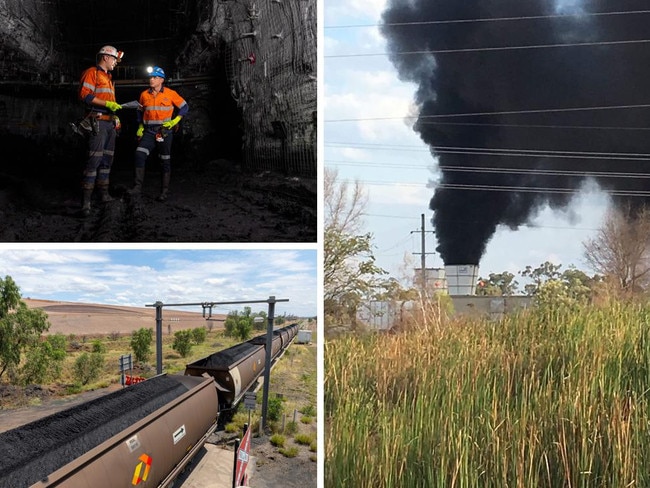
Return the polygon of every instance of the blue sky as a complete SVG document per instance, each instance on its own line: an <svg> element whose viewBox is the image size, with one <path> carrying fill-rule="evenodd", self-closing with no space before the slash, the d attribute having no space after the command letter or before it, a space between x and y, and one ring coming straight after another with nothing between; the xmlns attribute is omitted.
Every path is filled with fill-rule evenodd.
<svg viewBox="0 0 650 488"><path fill-rule="evenodd" d="M374 234L376 263L398 278L411 274L409 270L420 265L421 237L421 214L425 214L426 247L428 267L441 267L445 264L435 252L436 244L430 221L432 214L428 207L436 180L436 163L429 151L409 125L407 117L413 114L414 85L400 81L387 56L377 55L387 51L384 40L377 27L385 0L362 0L351 2L340 0L328 0L324 12L324 76L323 89L324 161L326 167L336 169L341 180L351 182L358 180L365 188L370 200L365 217L365 230ZM536 267L547 261L562 265L562 270L572 265L589 272L583 259L583 241L595 236L607 208L607 199L597 189L587 190L566 213L557 213L545 208L525 226L513 231L507 228L500 228L489 243L478 272L481 276L508 271L516 275L528 265Z"/></svg>
<svg viewBox="0 0 650 488"><path fill-rule="evenodd" d="M290 301L276 303L275 315L317 316L318 298L316 251L300 249L248 249L238 250L174 249L107 249L67 248L39 245L38 247L0 248L0 277L11 276L20 288L22 297L27 298L141 307L160 301L168 304L257 300L266 300L271 296ZM244 305L233 305L214 308L213 313L227 313L232 310L241 310ZM267 303L249 305L255 311L268 309ZM201 312L201 308L181 307L180 310Z"/></svg>

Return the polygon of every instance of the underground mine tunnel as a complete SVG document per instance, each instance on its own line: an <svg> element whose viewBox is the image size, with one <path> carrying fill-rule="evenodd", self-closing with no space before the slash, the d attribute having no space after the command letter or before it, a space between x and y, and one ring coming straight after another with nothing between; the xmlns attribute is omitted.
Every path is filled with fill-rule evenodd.
<svg viewBox="0 0 650 488"><path fill-rule="evenodd" d="M0 174L0 241L316 241L316 0L252 2L236 0L114 1L108 10L104 4L75 0L0 0L0 142L5 157ZM117 111L122 126L117 139L109 186L115 202L94 204L91 215L82 219L79 213L81 173L86 162L87 142L70 127L84 115L84 106L77 96L81 71L94 65L97 51L107 43L124 52L124 58L112 72L118 104L136 100L148 84L147 66L158 65L168 74L164 84L180 93L191 108L173 137L170 199L165 204L154 201L160 184L160 169L156 153L147 160L143 198L132 202L127 191L133 183L133 156L137 146L135 109Z"/></svg>

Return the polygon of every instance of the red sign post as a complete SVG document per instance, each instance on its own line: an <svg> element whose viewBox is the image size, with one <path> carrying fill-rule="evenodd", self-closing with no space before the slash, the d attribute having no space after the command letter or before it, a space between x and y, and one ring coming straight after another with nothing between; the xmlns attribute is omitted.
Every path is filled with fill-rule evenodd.
<svg viewBox="0 0 650 488"><path fill-rule="evenodd" d="M249 461L250 453L250 430L246 424L245 427L245 432L240 444L235 453L236 458L235 467L235 474L233 487L243 486L243 483L246 483L246 477L245 473Z"/></svg>

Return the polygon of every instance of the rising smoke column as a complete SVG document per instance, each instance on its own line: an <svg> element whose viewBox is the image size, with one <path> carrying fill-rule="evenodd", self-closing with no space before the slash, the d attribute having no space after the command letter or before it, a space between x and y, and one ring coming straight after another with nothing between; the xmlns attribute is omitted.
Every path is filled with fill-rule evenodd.
<svg viewBox="0 0 650 488"><path fill-rule="evenodd" d="M445 264L478 264L498 225L503 224L517 230L547 204L557 210L569 210L572 196L552 189L580 189L587 181L587 172L604 172L592 178L605 190L648 190L650 179L617 177L612 173L648 174L650 162L606 158L550 157L558 152L650 153L649 109L556 110L563 109L650 104L650 43L500 50L507 47L586 43L649 39L650 14L596 16L592 13L648 10L646 1L460 0L389 0L383 15L382 33L387 39L390 57L401 79L418 84L414 99L420 111L414 128L438 160L440 171L439 183L430 202L439 252ZM524 150L544 151L533 157L476 154L471 148L509 149L519 154ZM447 185L548 189L542 192L446 189ZM511 18L516 20L434 23L428 21ZM615 205L622 206L630 197L612 197ZM631 197L632 206L645 203L640 197ZM445 114L495 114L450 117ZM460 50L464 52L429 53L431 51ZM467 171L471 167L498 172ZM569 175L560 171L582 172L582 175ZM522 19L533 16L551 16L541 19ZM476 52L475 48L499 48ZM550 175L541 173L547 170L555 171Z"/></svg>

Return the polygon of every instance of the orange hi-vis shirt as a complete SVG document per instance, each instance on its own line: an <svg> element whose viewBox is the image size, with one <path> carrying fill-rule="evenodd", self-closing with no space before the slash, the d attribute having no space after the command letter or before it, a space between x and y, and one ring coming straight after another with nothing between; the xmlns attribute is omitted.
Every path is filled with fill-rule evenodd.
<svg viewBox="0 0 650 488"><path fill-rule="evenodd" d="M139 99L139 103L143 106L143 112L138 112L138 118L146 125L152 125L156 126L173 119L174 108L178 109L178 115L183 116L189 111L189 107L186 101L175 91L167 87L162 87L160 92L156 93L153 89L148 89L142 92Z"/></svg>
<svg viewBox="0 0 650 488"><path fill-rule="evenodd" d="M94 110L103 113L109 113L108 109L102 107L94 106L90 103L94 97L107 101L116 101L114 85L111 74L97 66L86 69L81 75L79 92L79 98Z"/></svg>

